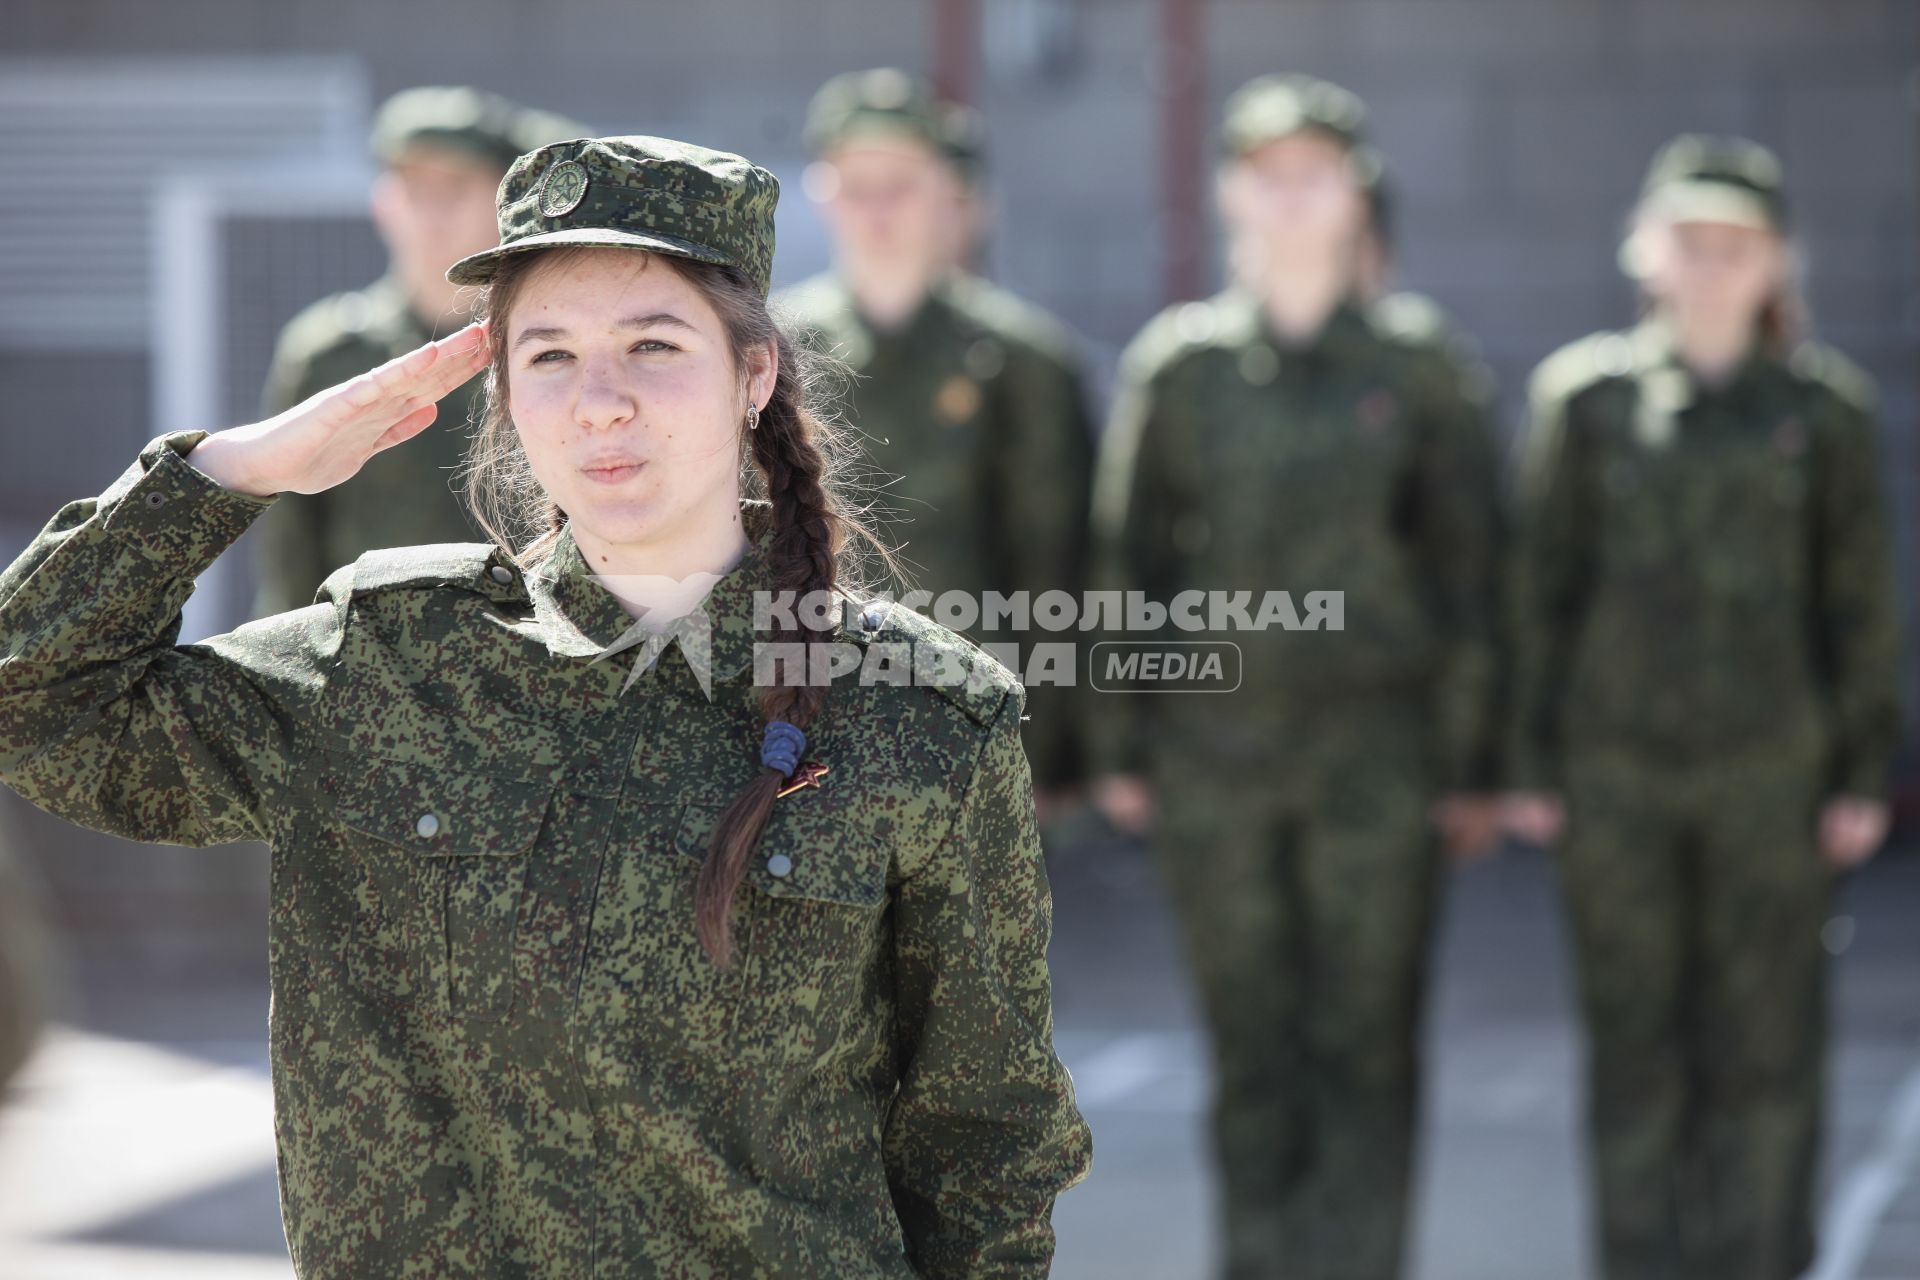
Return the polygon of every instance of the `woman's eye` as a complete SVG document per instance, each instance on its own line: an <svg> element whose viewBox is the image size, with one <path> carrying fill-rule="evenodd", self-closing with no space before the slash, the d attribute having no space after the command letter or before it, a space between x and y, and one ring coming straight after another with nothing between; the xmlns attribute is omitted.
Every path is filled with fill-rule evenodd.
<svg viewBox="0 0 1920 1280"><path fill-rule="evenodd" d="M677 350L672 344L659 340L648 339L636 343L632 350L636 352L668 351Z"/></svg>
<svg viewBox="0 0 1920 1280"><path fill-rule="evenodd" d="M529 362L533 364L556 361L568 358L568 353L560 350L549 350L538 354Z"/></svg>

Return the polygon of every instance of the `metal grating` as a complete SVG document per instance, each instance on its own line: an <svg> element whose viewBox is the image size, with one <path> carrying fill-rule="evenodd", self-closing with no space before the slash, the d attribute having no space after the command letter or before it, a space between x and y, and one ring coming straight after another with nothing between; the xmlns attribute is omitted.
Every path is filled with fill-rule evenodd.
<svg viewBox="0 0 1920 1280"><path fill-rule="evenodd" d="M294 57L269 59L155 58L0 59L0 171L17 177L0 188L0 349L139 349L149 340L150 200L154 187L168 175L196 171L245 171L273 165L356 163L363 153L369 88L358 60Z"/></svg>

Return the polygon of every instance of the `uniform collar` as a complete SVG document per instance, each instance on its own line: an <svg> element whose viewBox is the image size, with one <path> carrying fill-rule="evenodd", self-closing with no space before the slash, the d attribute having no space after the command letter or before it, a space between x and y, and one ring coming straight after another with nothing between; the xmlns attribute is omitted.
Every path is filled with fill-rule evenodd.
<svg viewBox="0 0 1920 1280"><path fill-rule="evenodd" d="M1236 285L1222 292L1218 300L1222 324L1221 335L1232 346L1265 345L1281 356L1330 358L1336 359L1366 346L1371 339L1372 329L1358 300L1350 295L1335 305L1319 331L1303 344L1287 341L1274 328L1264 304L1252 291Z"/></svg>
<svg viewBox="0 0 1920 1280"><path fill-rule="evenodd" d="M895 328L885 329L875 326L861 309L854 292L838 275L834 281L855 337L845 358L857 368L871 360L878 351L908 348L958 310L956 295L965 283L958 271L949 271L933 281L916 309Z"/></svg>
<svg viewBox="0 0 1920 1280"><path fill-rule="evenodd" d="M1710 387L1698 381L1680 358L1671 324L1657 316L1649 315L1627 335L1636 370L1664 384L1670 384L1677 407L1684 407L1704 398L1717 396L1733 400L1743 399L1762 387L1775 369L1775 363L1756 336L1746 354L1723 383Z"/></svg>
<svg viewBox="0 0 1920 1280"><path fill-rule="evenodd" d="M703 662L713 681L729 680L752 668L756 643L773 636L755 631L756 596L773 590L771 508L764 500L747 499L740 506L750 544L739 560L716 581L705 598L668 633L695 671ZM620 601L597 579L573 537L570 526L562 526L544 567L527 575L528 589L548 647L557 655L592 659L615 647L644 647L649 633L639 627ZM834 635L841 634L843 609L836 609Z"/></svg>

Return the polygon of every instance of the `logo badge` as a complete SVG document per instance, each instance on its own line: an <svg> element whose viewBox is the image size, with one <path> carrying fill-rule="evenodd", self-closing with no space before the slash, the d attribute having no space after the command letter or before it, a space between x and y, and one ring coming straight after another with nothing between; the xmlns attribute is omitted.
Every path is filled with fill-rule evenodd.
<svg viewBox="0 0 1920 1280"><path fill-rule="evenodd" d="M584 198L589 183L586 168L576 160L564 160L552 166L542 180L539 205L542 214L548 217L560 217L574 210Z"/></svg>

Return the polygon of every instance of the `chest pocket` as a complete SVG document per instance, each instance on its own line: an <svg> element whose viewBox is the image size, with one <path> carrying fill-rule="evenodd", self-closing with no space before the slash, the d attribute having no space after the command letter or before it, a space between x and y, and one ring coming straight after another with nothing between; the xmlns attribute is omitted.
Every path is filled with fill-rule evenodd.
<svg viewBox="0 0 1920 1280"><path fill-rule="evenodd" d="M887 844L824 805L805 804L828 797L802 792L780 800L750 861L735 902L733 974L719 989L730 1006L722 1015L729 1052L737 1059L765 1063L809 1063L832 1051L867 1001L878 970L890 855ZM690 862L689 882L706 856L725 803L693 802L684 805L675 833L674 853ZM686 931L693 929L689 903Z"/></svg>
<svg viewBox="0 0 1920 1280"><path fill-rule="evenodd" d="M370 771L364 763L341 765L330 782L338 822L351 832L372 894L395 893L399 904L362 900L347 972L402 998L430 998L442 1009L460 1016L498 1020L510 1011L515 997L514 938L529 863L547 816L552 784L439 767L381 761ZM413 970L406 975L374 972L381 956Z"/></svg>

